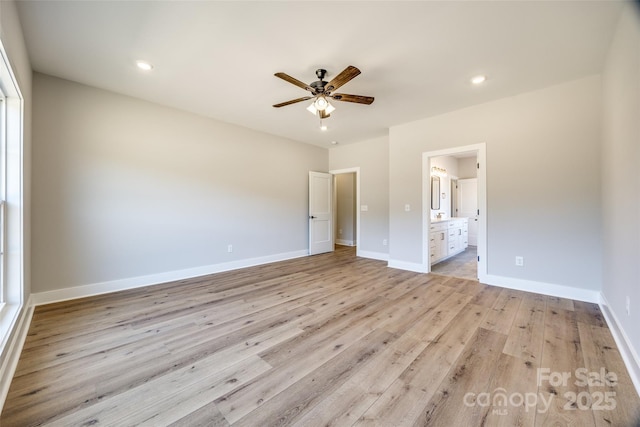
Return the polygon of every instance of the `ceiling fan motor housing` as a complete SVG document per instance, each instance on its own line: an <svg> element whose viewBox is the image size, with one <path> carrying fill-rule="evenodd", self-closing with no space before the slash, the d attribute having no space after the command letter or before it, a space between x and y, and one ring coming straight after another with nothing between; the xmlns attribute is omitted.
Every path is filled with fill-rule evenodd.
<svg viewBox="0 0 640 427"><path fill-rule="evenodd" d="M316 75L319 79L319 80L310 84L310 85L314 90L315 92L319 94L324 92L324 89L327 83L327 82L323 80L326 74L326 70L324 69L317 69L316 71Z"/></svg>

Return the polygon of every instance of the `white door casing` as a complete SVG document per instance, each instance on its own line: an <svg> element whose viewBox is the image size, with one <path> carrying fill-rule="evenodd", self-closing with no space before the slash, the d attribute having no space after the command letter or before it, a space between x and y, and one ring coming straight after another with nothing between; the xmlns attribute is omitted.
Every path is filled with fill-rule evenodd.
<svg viewBox="0 0 640 427"><path fill-rule="evenodd" d="M328 173L309 171L309 254L311 255L334 251L333 208L332 209L333 198L332 192L333 186L333 176Z"/></svg>
<svg viewBox="0 0 640 427"><path fill-rule="evenodd" d="M422 196L423 206L428 206L431 199L429 180L431 165L431 158L443 156L449 156L458 154L475 152L477 157L477 209L476 214L478 227L477 232L478 278L481 283L488 283L487 266L487 188L486 163L487 155L485 142L475 144L455 147L422 153L422 171L423 177ZM431 220L430 209L423 209L422 216L424 226L422 228L422 263L419 269L417 267L411 271L430 272L430 258L429 235Z"/></svg>
<svg viewBox="0 0 640 427"><path fill-rule="evenodd" d="M477 246L478 226L478 197L477 178L473 178L469 179L458 179L458 217L468 217L468 244L472 246Z"/></svg>

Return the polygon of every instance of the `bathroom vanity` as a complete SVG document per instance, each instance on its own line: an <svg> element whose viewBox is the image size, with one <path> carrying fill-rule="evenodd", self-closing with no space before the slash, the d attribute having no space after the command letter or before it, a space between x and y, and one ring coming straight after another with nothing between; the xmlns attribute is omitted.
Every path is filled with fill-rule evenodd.
<svg viewBox="0 0 640 427"><path fill-rule="evenodd" d="M468 218L459 218L455 217L446 219L436 219L431 221L429 235L429 242L430 264L435 264L464 251L468 246Z"/></svg>

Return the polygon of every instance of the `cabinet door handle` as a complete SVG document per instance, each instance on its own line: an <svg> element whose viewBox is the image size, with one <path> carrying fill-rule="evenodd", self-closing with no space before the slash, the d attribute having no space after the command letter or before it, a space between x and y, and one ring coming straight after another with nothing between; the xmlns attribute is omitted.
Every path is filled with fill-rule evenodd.
<svg viewBox="0 0 640 427"><path fill-rule="evenodd" d="M441 233L441 240L444 240L444 233Z"/></svg>

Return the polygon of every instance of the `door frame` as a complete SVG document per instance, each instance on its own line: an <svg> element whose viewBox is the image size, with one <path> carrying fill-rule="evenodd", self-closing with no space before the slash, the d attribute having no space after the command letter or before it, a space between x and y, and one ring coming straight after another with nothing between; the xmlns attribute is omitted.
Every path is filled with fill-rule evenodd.
<svg viewBox="0 0 640 427"><path fill-rule="evenodd" d="M360 229L360 167L352 167L343 169L329 170L329 173L334 176L334 187L335 185L335 175L355 173L356 185L356 209L355 213L356 219L356 256L360 256L360 246L361 246ZM333 217L334 225L336 222L336 213L337 205L335 202L336 195L334 191L334 198Z"/></svg>
<svg viewBox="0 0 640 427"><path fill-rule="evenodd" d="M458 186L458 182L459 178L456 176L450 176L450 196L451 200L450 207L451 216L457 216L459 204L458 197L459 199ZM455 189L454 187L455 184Z"/></svg>
<svg viewBox="0 0 640 427"><path fill-rule="evenodd" d="M487 193L486 171L487 169L486 152L486 143L480 143L471 145L462 146L427 152L422 152L422 222L423 226L422 241L422 263L423 271L428 273L431 272L429 246L429 232L431 223L430 206L431 195L430 180L431 158L445 156L467 152L476 151L477 155L477 161L480 166L477 171L478 187L478 208L480 213L478 217L478 243L477 250L479 259L478 264L478 278L481 283L486 283L487 277Z"/></svg>

